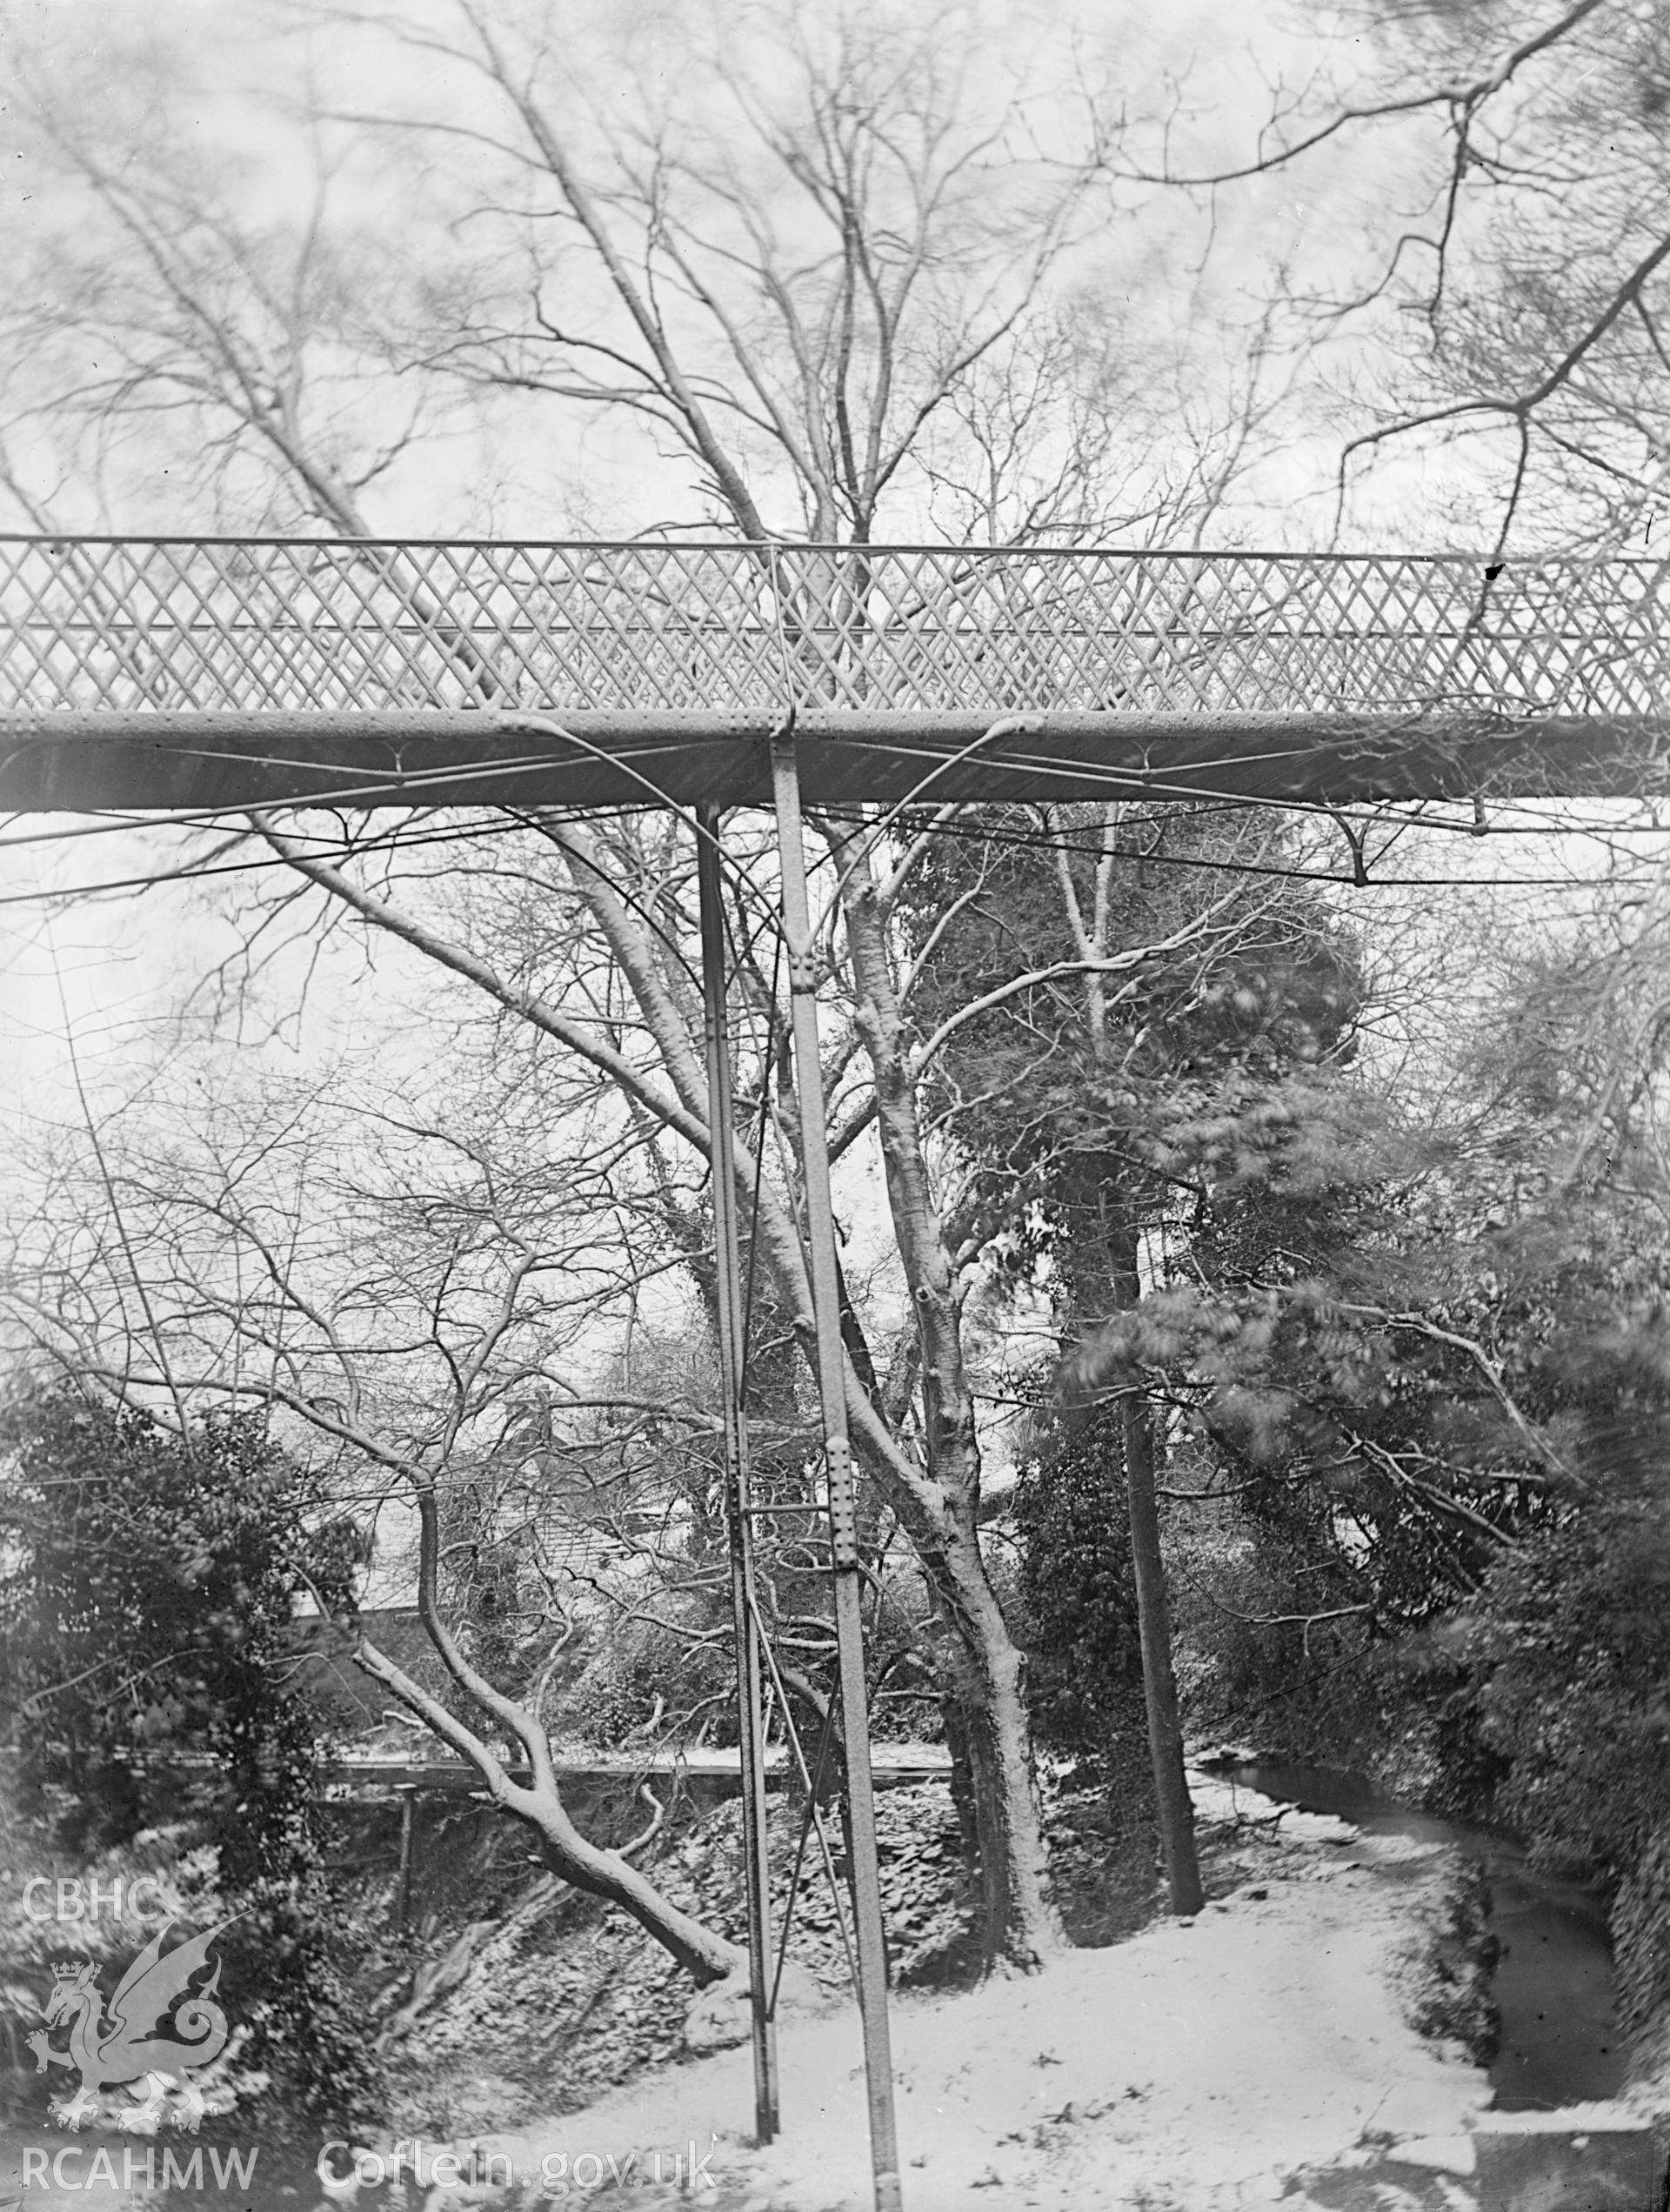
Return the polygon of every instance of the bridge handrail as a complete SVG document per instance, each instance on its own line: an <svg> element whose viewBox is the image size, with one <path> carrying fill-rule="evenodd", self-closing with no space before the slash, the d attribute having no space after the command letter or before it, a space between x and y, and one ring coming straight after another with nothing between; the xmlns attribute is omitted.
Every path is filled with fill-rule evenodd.
<svg viewBox="0 0 1670 2212"><path fill-rule="evenodd" d="M975 712L1419 712L1477 706L1519 715L1639 716L1670 705L1670 562L1620 558L1491 564L1468 554L1304 555L1074 547L820 546L727 540L513 541L257 537L50 537L0 534L0 712L321 713L502 709L769 714L785 704L891 716Z"/></svg>

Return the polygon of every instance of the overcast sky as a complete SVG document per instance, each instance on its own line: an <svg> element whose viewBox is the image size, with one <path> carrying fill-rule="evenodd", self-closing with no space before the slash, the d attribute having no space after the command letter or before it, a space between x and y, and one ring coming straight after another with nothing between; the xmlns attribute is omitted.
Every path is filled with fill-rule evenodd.
<svg viewBox="0 0 1670 2212"><path fill-rule="evenodd" d="M1251 159L1275 105L1360 84L1366 50L1331 11L1295 0L1187 0L1172 7L1032 3L985 10L987 37L969 63L975 95L1001 103L1021 70L1020 144L1028 137L1047 157L1077 142L1084 85L1105 119L1124 117L1130 157L1206 170ZM1434 126L1421 119L1393 128L1354 130L1294 166L1206 195L1126 188L1112 193L1063 270L1064 280L1112 291L1131 337L1201 324L1188 375L1200 400L1233 376L1247 330L1280 283L1319 297L1359 278L1395 211L1415 214L1430 186ZM312 188L296 138L270 110L274 89L308 83L317 103L344 112L408 110L466 128L484 120L477 80L460 64L342 30L297 37L295 10L150 0L138 17L126 0L12 0L8 14L70 88L79 123L109 116L112 159L145 98L130 43L139 29L175 43L180 66L160 70L153 105L175 138L255 163L247 190L294 219ZM564 412L546 403L490 410L491 427L429 439L378 483L368 501L377 527L417 535L489 528L502 535L630 534L653 519L669 491L619 415ZM1298 365L1280 448L1246 485L1226 529L1287 545L1319 543L1332 529L1339 389L1373 369L1369 326L1355 321ZM749 55L749 10L645 0L592 0L561 10L589 67L598 130L611 126L609 101L678 103L718 25ZM424 220L436 227L420 253L435 261L481 231L457 225L460 203L425 193L443 158L465 177L478 153L460 138L404 143L351 124L337 128L335 203L401 248ZM12 445L66 526L204 527L160 475L123 478L115 509L97 513L14 428ZM1425 497L1426 465L1413 451L1389 458L1347 518L1357 538L1434 546L1448 534ZM2 170L11 200L0 212L22 251L55 237L67 203L37 144L15 134ZM405 20L445 27L447 0L408 0ZM909 0L894 12L909 24L931 12ZM781 196L765 212L793 221Z"/></svg>

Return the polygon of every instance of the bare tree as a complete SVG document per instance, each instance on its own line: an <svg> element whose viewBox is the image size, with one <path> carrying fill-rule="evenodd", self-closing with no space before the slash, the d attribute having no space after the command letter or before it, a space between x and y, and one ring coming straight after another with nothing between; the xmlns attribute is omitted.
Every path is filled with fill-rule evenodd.
<svg viewBox="0 0 1670 2212"><path fill-rule="evenodd" d="M819 542L868 542L889 504L902 513L921 484L918 452L925 428L967 388L973 371L1006 362L1029 335L1080 224L1092 172L1083 160L1043 156L1012 86L994 100L976 94L965 49L972 22L954 7L908 26L843 7L818 18L785 9L752 20L745 39L716 12L665 24L658 60L681 62L681 90L621 99L634 65L617 53L603 90L572 54L553 10L503 11L456 0L439 18L390 26L397 47L441 59L478 87L479 111L408 110L399 122L421 139L464 135L487 165L490 190L472 180L468 249L438 289L434 362L470 382L638 417L692 465L709 518L754 541L785 531ZM1062 364L1034 404L1059 411ZM353 118L389 126L388 111Z"/></svg>
<svg viewBox="0 0 1670 2212"><path fill-rule="evenodd" d="M701 1982L741 1968L739 1949L670 1902L620 1849L598 1847L576 1828L564 1802L544 1710L551 1674L587 1583L571 1571L577 1545L594 1570L609 1560L609 1520L552 1470L551 1427L600 1408L588 1380L626 1264L651 1283L658 1257L652 1195L638 1169L643 1139L590 1086L479 1082L472 1094L411 1079L403 1097L331 1072L304 1084L215 1073L215 1055L176 1048L120 1106L88 1097L83 1128L59 1133L43 1157L37 1210L13 1229L3 1297L15 1327L42 1358L113 1394L184 1420L204 1404L264 1409L291 1445L322 1463L363 1525L396 1508L396 1530L415 1522L413 1572L418 1613L451 1693L444 1698L397 1662L355 1619L344 1624L354 1658L400 1705L475 1768L493 1805L531 1830L551 1873L627 1911ZM490 1534L541 1587L507 1683L477 1660L458 1551L470 1548L459 1507L485 1484L501 1493ZM610 1398L611 1412L711 1432L714 1413L662 1395ZM624 1468L618 1447L598 1487L653 1500L660 1465ZM634 1213L631 1235L611 1249L623 1209ZM545 1149L553 1137L567 1165L553 1173Z"/></svg>
<svg viewBox="0 0 1670 2212"><path fill-rule="evenodd" d="M16 278L0 315L8 370L0 431L0 481L29 527L214 525L369 533L371 498L422 448L429 467L461 424L453 396L401 359L397 341L411 322L424 271L422 233L411 180L378 178L348 137L271 90L274 56L256 51L270 85L255 95L203 41L169 36L165 15L140 25L113 12L97 50L79 37L30 43L13 26L0 30L13 97L8 117L10 152L30 184L10 216L7 241Z"/></svg>
<svg viewBox="0 0 1670 2212"><path fill-rule="evenodd" d="M1338 43L1308 83L1279 85L1258 139L1235 156L1191 160L1174 140L1159 161L1144 158L1132 140L1109 144L1111 172L1214 193L1285 169L1353 184L1354 164L1366 162L1383 187L1364 217L1373 259L1309 287L1304 304L1335 333L1351 332L1368 373L1358 375L1340 464L1340 503L1372 463L1413 442L1447 457L1450 510L1471 521L1487 511L1498 543L1609 548L1648 541L1660 521L1667 437L1664 320L1670 297L1670 231L1660 216L1670 157L1670 51L1662 10L1647 0L1512 0L1505 7L1454 7L1444 0L1357 0L1354 77L1342 84Z"/></svg>
<svg viewBox="0 0 1670 2212"><path fill-rule="evenodd" d="M1106 429L1121 374L1106 337L1060 319L1095 175L1089 154L1043 148L1018 90L986 104L958 55L963 17L883 27L859 10L767 15L765 46L692 48L695 117L645 98L602 113L577 97L578 57L552 16L454 1L434 14L331 16L395 53L410 101L372 120L431 157L462 250L437 253L418 287L404 263L369 299L357 290L355 227L323 193L258 238L224 166L184 164L159 130L118 167L103 131L39 71L29 77L37 133L87 222L67 262L13 302L14 329L51 338L42 377L97 447L170 418L224 461L225 498L360 538L371 531L364 503L445 391L521 396L566 425L578 410L636 428L688 478L678 519L761 541L783 530L857 545L944 501L988 531L1099 528L1109 516L1198 520L1242 463L1259 421L1254 385L1234 438L1159 491L1126 498L1129 448ZM981 1455L963 1313L979 1252L959 1236L922 1086L974 1006L921 1031L895 907L928 843L890 821L820 823L836 888L823 926L835 1157L877 1144L907 1324L899 1347L872 1348L853 1314L845 1378L854 1447L882 1509L913 1547L933 1597L935 1660L977 1809L985 1955L1030 1967L1056 1943L1016 1646L980 1549ZM660 833L531 813L518 852L566 918L557 939L504 932L501 900L522 864L505 845L486 869L408 862L383 832L255 817L250 833L311 905L433 963L607 1094L609 1130L683 1163L708 1153L698 1012L688 971L687 845ZM754 1090L768 1095L775 1159L738 1166L760 1273L786 1331L811 1360L812 1321L797 1218L799 1173L768 1041L785 1024L759 962L745 975L756 1026ZM430 1632L465 1697L532 1751L538 1721L470 1667L431 1598ZM1154 947L1067 950L1052 976L1129 974ZM475 96L440 113L424 109L422 70L438 61ZM328 101L315 103L315 170L358 206L336 164ZM83 382L58 366L110 337L119 371ZM377 1443L429 1516L422 1457ZM377 396L368 413L337 410L327 394L351 371ZM467 1756L484 1736L425 1714ZM755 889L770 898L770 864L751 855ZM1211 940L1211 912L1183 928ZM1038 979L995 979L999 997Z"/></svg>

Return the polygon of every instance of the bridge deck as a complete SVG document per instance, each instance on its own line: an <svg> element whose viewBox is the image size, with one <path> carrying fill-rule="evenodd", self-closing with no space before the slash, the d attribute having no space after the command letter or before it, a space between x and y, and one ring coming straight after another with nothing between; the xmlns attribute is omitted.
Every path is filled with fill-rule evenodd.
<svg viewBox="0 0 1670 2212"><path fill-rule="evenodd" d="M1660 789L1670 754L1670 564L1620 560L1485 566L1471 558L683 544L510 543L0 538L0 806L197 808L321 797L348 804L750 802L767 796L765 738L788 703L797 707L809 800L926 799L1226 792L1262 798Z"/></svg>
<svg viewBox="0 0 1670 2212"><path fill-rule="evenodd" d="M681 1752L644 1753L635 1756L602 1753L558 1754L554 1764L561 1784L685 1784L704 1787L720 1794L732 1794L741 1787L738 1752L703 1747ZM331 1761L321 1774L329 1794L357 1798L381 1798L410 1788L465 1794L483 1790L481 1776L460 1758L394 1758L349 1754ZM950 1778L951 1754L939 1746L881 1742L871 1748L872 1780L881 1788ZM768 1788L789 1787L798 1773L782 1746L769 1748L763 1761ZM512 1778L526 1781L528 1770L511 1762Z"/></svg>

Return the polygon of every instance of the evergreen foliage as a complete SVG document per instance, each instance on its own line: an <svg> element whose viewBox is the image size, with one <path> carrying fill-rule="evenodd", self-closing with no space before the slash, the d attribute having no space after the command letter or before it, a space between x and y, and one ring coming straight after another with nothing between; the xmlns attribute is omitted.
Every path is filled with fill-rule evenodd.
<svg viewBox="0 0 1670 2212"><path fill-rule="evenodd" d="M317 1481L283 1454L255 1417L204 1419L182 1436L137 1413L64 1389L17 1398L4 1412L9 1477L0 1498L0 1657L23 1787L50 1819L60 1848L85 1856L110 1852L165 1821L214 1848L217 1915L233 1919L221 1943L229 2018L250 2032L244 2060L302 2108L349 2113L364 2104L375 2084L344 1981L346 1937L324 1881L317 1771L323 1721L297 1682L289 1630L297 1591L310 1586L331 1606L350 1605L360 1540L350 1524L330 1514Z"/></svg>
<svg viewBox="0 0 1670 2212"><path fill-rule="evenodd" d="M1286 835L1261 816L1178 806L1054 809L1062 853L1030 843L1025 810L986 810L982 838L941 841L921 868L907 925L921 932L918 1020L931 1027L1029 970L1039 979L963 1023L939 1066L941 1108L961 1152L968 1242L982 1240L1003 1294L1022 1306L1044 1301L1065 1352L1106 1330L1109 1315L1149 1312L1155 1266L1187 1249L1189 1280L1204 1296L1293 1230L1291 1200L1272 1208L1263 1178L1236 1172L1238 1155L1269 1144L1279 1123L1295 1154L1311 1125L1300 1105L1350 1063L1364 986L1354 946L1306 885L1234 873L1235 863L1281 849ZM1122 1801L1147 1804L1150 1792L1119 1402L1092 1385L1075 1403L1042 1418L1016 1497L1029 1628L1029 1697L1046 1741L1114 1768ZM1116 1387L1145 1390L1162 1460L1175 1439L1166 1377L1132 1367ZM1114 966L1099 977L1072 966L1075 913ZM1271 1497L1271 1542L1291 1548L1291 1500Z"/></svg>
<svg viewBox="0 0 1670 2212"><path fill-rule="evenodd" d="M1133 1774L1141 1770L1142 1682L1121 1447L1116 1420L1107 1408L1098 1408L1088 1415L1060 1422L1022 1474L1012 1507L1023 1544L1019 1593L1030 1623L1028 1700L1042 1741L1064 1752L1134 1761Z"/></svg>

